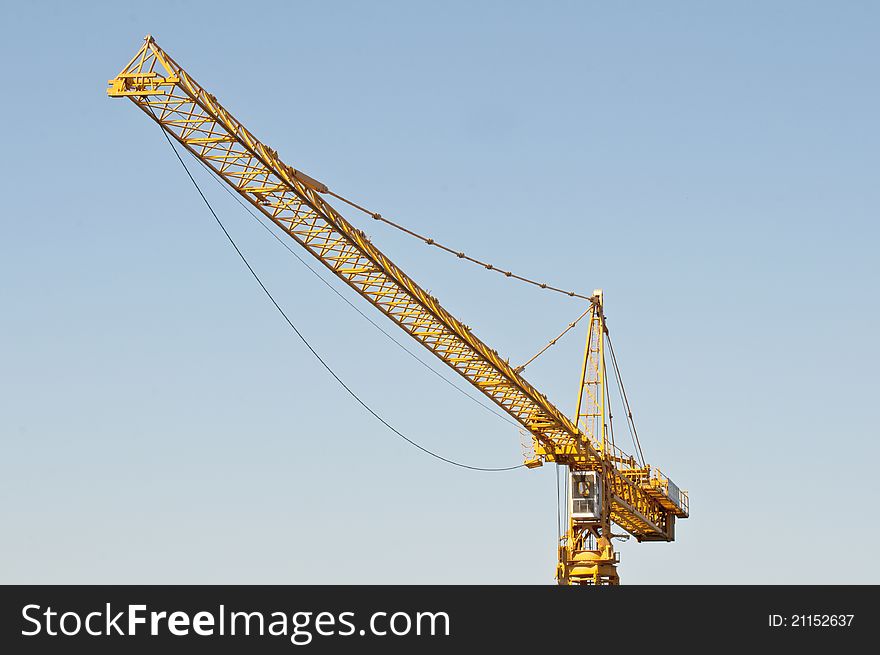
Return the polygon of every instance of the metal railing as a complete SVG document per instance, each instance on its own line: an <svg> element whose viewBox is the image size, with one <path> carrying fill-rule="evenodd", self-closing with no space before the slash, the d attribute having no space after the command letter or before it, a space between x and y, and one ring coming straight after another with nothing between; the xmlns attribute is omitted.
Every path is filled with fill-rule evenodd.
<svg viewBox="0 0 880 655"><path fill-rule="evenodd" d="M667 497L678 507L686 513L689 513L689 499L687 490L681 490L665 475L658 469L655 468L650 471L649 482L652 486L660 488Z"/></svg>

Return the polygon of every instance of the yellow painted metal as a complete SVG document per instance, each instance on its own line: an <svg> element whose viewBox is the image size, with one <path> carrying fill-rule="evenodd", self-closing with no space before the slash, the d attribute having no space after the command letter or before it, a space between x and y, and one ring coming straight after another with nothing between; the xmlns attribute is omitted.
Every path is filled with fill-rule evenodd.
<svg viewBox="0 0 880 655"><path fill-rule="evenodd" d="M687 516L663 503L663 484L651 484L651 478L634 477L622 463L633 460L612 450L605 437L603 388L604 354L600 333L598 380L590 382L601 409L593 416L594 431L580 429L581 399L573 422L493 349L489 347L373 245L365 233L352 225L320 196L329 191L325 185L282 161L274 150L260 141L182 68L148 35L142 47L116 77L109 81L108 96L128 98L234 190L303 247L333 273L515 419L534 438L535 456L525 463L531 468L548 461L577 470L601 470L609 506L608 517L622 528L640 540L672 540L675 517ZM601 293L591 300L594 315L590 329L604 329ZM607 562L599 558L598 577L606 577ZM585 555L581 557L578 572L588 565ZM592 365L590 354L585 352L584 366ZM582 396L587 385L582 375Z"/></svg>
<svg viewBox="0 0 880 655"><path fill-rule="evenodd" d="M635 464L635 460L618 450L612 441L609 444L606 385L604 295L598 288L593 295L595 300L590 308L587 336L582 363L582 370L574 420L596 446L601 458L589 469L599 472L602 486L600 515L594 519L575 518L566 510L565 514L567 530L560 540L558 551L557 580L559 584L615 585L620 584L616 569L618 558L612 546L612 522L622 523L630 520L627 507L621 511L620 503L615 503L614 488L614 471Z"/></svg>

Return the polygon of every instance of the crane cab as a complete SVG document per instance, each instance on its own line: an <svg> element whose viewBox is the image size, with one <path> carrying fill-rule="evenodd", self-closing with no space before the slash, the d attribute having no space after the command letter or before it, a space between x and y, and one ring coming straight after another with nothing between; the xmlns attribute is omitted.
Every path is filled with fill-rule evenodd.
<svg viewBox="0 0 880 655"><path fill-rule="evenodd" d="M569 515L572 519L584 521L599 521L601 517L602 503L602 484L598 473L594 471L570 471Z"/></svg>

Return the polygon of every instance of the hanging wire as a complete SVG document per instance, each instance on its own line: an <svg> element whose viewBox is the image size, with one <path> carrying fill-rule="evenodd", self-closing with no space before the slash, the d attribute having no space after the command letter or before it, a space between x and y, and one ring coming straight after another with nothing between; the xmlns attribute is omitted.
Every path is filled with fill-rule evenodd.
<svg viewBox="0 0 880 655"><path fill-rule="evenodd" d="M609 334L606 330L605 334L616 378L618 384L619 392L626 414L627 422L639 462L643 467L646 465L640 442L634 422L627 395L626 394L617 360Z"/></svg>
<svg viewBox="0 0 880 655"><path fill-rule="evenodd" d="M569 500L571 492L570 487L570 477L568 467L563 464L561 474L563 477L563 492L562 505L563 509L562 513L563 521L562 519L561 534L563 535L567 535L569 526Z"/></svg>
<svg viewBox="0 0 880 655"><path fill-rule="evenodd" d="M561 538L561 524L560 491L560 466L555 466L556 488L556 518L557 540L557 547Z"/></svg>
<svg viewBox="0 0 880 655"><path fill-rule="evenodd" d="M609 438L612 449L612 453L616 453L617 451L614 435L613 426L613 415L611 403L611 399L609 386L607 383L608 378L605 358L603 358L603 372L602 370L603 378L606 382L603 386L604 388L605 401L607 409L608 420L608 424L607 428L609 433Z"/></svg>

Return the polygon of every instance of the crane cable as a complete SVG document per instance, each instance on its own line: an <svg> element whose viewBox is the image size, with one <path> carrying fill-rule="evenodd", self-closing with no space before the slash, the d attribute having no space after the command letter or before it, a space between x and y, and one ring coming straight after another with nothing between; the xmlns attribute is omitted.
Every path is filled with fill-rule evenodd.
<svg viewBox="0 0 880 655"><path fill-rule="evenodd" d="M556 465L555 469L556 487L556 520L557 542L557 548L561 538L561 519L560 496L560 480L559 471L560 467Z"/></svg>
<svg viewBox="0 0 880 655"><path fill-rule="evenodd" d="M634 422L628 399L625 390L617 361L608 331L606 330L605 335L608 345L621 399L627 416L627 422L636 452L639 457L641 465L645 467L645 460Z"/></svg>
<svg viewBox="0 0 880 655"><path fill-rule="evenodd" d="M611 396L609 386L607 383L603 385L604 389L605 402L607 407L608 423L608 429L612 453L621 452L617 449L614 436L613 425L613 410L611 402ZM603 357L602 366L602 371L603 379L607 380L608 378L606 362Z"/></svg>
<svg viewBox="0 0 880 655"><path fill-rule="evenodd" d="M320 192L332 196L358 210L370 216L375 220L382 222L430 246L436 247L459 258L480 266L487 270L498 272L506 277L515 279L541 288L568 296L588 300L593 305L597 301L595 296L588 296L572 291L562 289L520 275L472 257L461 251L456 250L438 242L434 238L426 237L384 217L381 213L373 212L341 195L331 190L325 185L318 183L317 185L309 184ZM589 308L560 334L546 345L529 360L515 369L518 374L556 343L559 339L576 326L579 321L589 312Z"/></svg>
<svg viewBox="0 0 880 655"><path fill-rule="evenodd" d="M370 216L375 220L382 222L430 246L438 248L459 258L480 266L487 270L496 272L510 278L536 286L542 289L585 300L592 300L591 296L584 295L576 292L555 287L543 282L540 282L498 267L470 256L463 252L440 243L434 239L417 233L397 223L386 218L378 212L373 212L354 202L336 193L323 185L323 189L318 191L334 197L356 209Z"/></svg>
<svg viewBox="0 0 880 655"><path fill-rule="evenodd" d="M263 291L297 336L320 363L349 395L353 398L369 413L393 433L421 451L441 461L457 467L473 471L494 472L508 471L523 468L524 464L505 467L478 467L455 461L440 455L424 447L406 436L389 423L351 389L314 348L299 330L273 296L237 245L216 213L165 130L160 124L163 135L192 183L212 215L214 219L237 254Z"/></svg>
<svg viewBox="0 0 880 655"><path fill-rule="evenodd" d="M591 300L591 306L565 328L561 333L551 340L540 350L536 354L523 364L515 368L515 373L521 373L525 368L558 342L561 338L576 326L592 309L592 303L596 302L595 296L589 300Z"/></svg>
<svg viewBox="0 0 880 655"><path fill-rule="evenodd" d="M260 226L265 230L323 284L378 331L422 366L455 390L482 408L515 427L521 428L520 424L514 421L458 386L428 364L411 350L394 338L391 334L353 303L317 271L268 225L261 219L262 215L257 212L218 178L210 168L198 158L198 162L214 181L232 198L253 217Z"/></svg>

